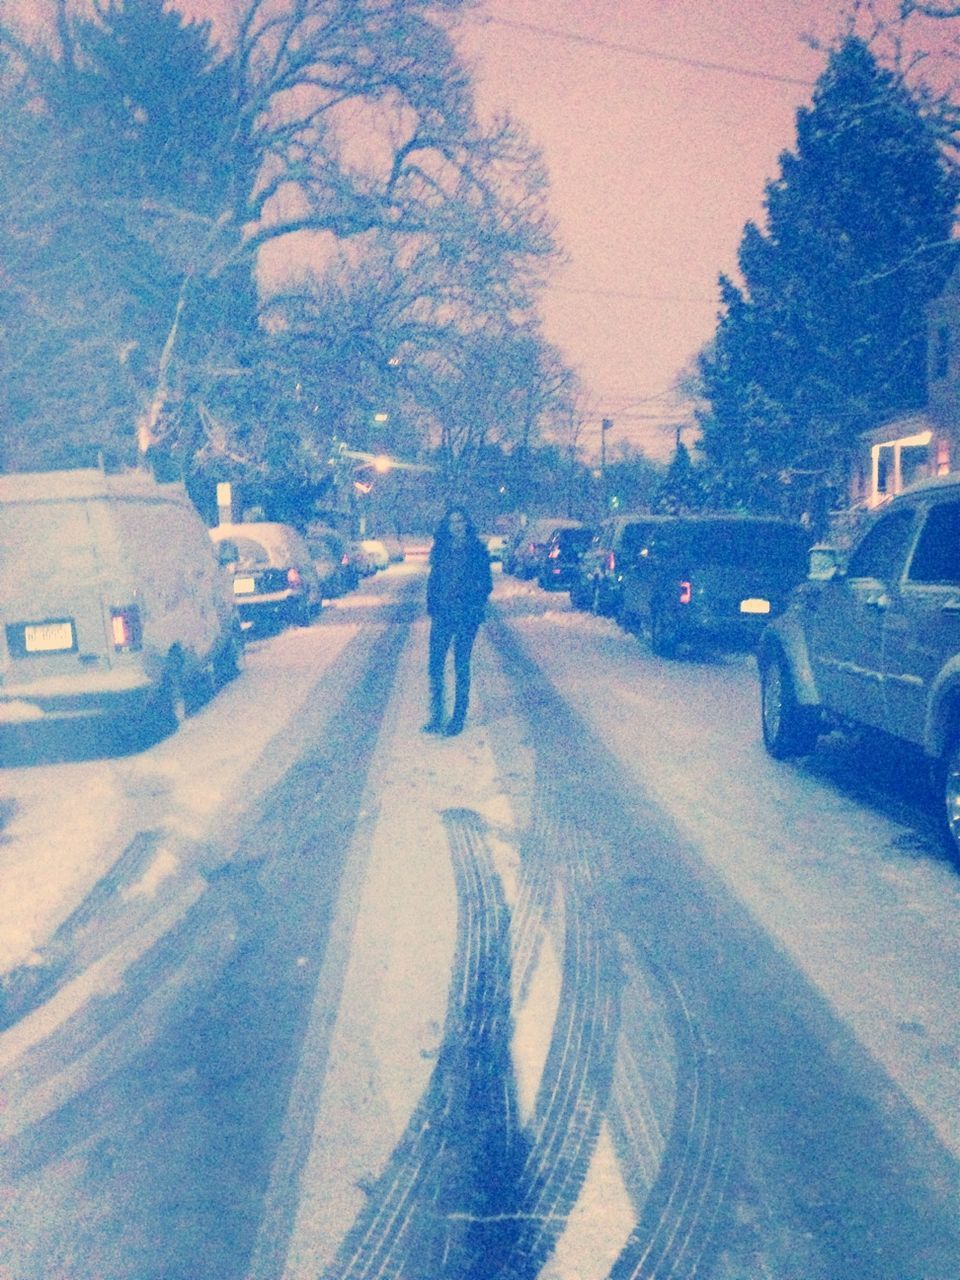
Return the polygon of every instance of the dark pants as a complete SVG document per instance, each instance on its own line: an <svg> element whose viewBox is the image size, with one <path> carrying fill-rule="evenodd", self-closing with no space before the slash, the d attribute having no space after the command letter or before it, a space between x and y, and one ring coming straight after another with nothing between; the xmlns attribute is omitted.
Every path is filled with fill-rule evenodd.
<svg viewBox="0 0 960 1280"><path fill-rule="evenodd" d="M442 720L444 711L444 678L446 659L451 643L453 643L455 679L455 695L453 719L462 722L466 715L469 700L470 680L470 664L472 649L480 623L472 619L468 620L434 617L430 627L428 672L430 692L431 719L438 723Z"/></svg>

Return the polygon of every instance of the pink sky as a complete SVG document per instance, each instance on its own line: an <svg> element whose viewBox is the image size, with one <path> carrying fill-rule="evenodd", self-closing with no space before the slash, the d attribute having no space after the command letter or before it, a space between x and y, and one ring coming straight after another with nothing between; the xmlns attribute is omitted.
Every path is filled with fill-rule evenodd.
<svg viewBox="0 0 960 1280"><path fill-rule="evenodd" d="M548 335L580 370L595 412L584 426L585 445L598 434L600 416L615 420L608 447L627 440L654 456L669 457L674 443L672 382L716 328L718 272L735 270L736 252L745 221L762 216L763 184L777 173L778 154L795 140L795 114L824 65L824 57L801 42L799 33L813 29L827 36L835 30L837 4L790 0L697 0L487 0L465 25L461 47L476 67L479 104L483 110L507 109L525 124L544 154L552 180L552 209L569 263L557 277L542 307ZM800 84L751 77L629 52L618 45L809 82ZM500 19L563 31L595 44L501 24Z"/></svg>

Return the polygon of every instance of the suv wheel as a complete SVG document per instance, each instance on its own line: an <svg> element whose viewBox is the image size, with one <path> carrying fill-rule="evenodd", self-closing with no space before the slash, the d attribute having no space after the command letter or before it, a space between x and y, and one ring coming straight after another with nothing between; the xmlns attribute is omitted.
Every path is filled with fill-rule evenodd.
<svg viewBox="0 0 960 1280"><path fill-rule="evenodd" d="M792 678L782 653L765 657L762 661L760 671L761 699L761 719L764 744L769 754L777 759L806 754L815 747L818 729L815 709L798 705Z"/></svg>
<svg viewBox="0 0 960 1280"><path fill-rule="evenodd" d="M191 706L188 696L185 677L181 661L171 657L168 662L160 687L156 707L154 726L157 733L162 737L174 732L183 724L190 712Z"/></svg>
<svg viewBox="0 0 960 1280"><path fill-rule="evenodd" d="M214 684L217 689L221 688L237 677L240 673L244 656L244 644L242 633L236 630L232 630L226 643L217 656L214 669Z"/></svg>
<svg viewBox="0 0 960 1280"><path fill-rule="evenodd" d="M679 637L675 621L662 607L653 607L651 614L650 630L651 634L651 650L657 657L671 658L675 657L678 649Z"/></svg>
<svg viewBox="0 0 960 1280"><path fill-rule="evenodd" d="M941 776L942 784L943 815L947 834L954 857L960 861L960 737L953 742L946 757Z"/></svg>

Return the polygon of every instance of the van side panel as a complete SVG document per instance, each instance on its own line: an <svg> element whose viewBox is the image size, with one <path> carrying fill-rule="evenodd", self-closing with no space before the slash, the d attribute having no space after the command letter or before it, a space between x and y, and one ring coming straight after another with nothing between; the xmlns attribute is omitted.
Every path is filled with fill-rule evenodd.
<svg viewBox="0 0 960 1280"><path fill-rule="evenodd" d="M196 512L184 503L161 496L155 499L115 499L112 504L114 520L134 587L130 601L118 599L117 604L138 603L142 614L144 655L152 678L158 678L170 652L176 647L191 663L202 664L211 658L224 624L214 605L217 595L222 593L221 574L207 532Z"/></svg>

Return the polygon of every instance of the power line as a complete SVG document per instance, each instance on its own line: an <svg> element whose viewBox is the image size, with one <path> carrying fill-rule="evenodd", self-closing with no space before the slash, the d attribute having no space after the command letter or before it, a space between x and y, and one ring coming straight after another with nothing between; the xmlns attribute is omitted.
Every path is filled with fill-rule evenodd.
<svg viewBox="0 0 960 1280"><path fill-rule="evenodd" d="M591 296L601 298L661 302L684 303L699 305L708 304L717 305L719 300L715 297L697 297L663 294L653 294L556 285L551 285L551 292Z"/></svg>
<svg viewBox="0 0 960 1280"><path fill-rule="evenodd" d="M814 87L814 82L799 78L717 62L713 62L623 43L585 36L572 32L490 15L468 15L468 20L484 24L493 24L587 46L605 49L638 57L667 62L696 69L809 88Z"/></svg>

